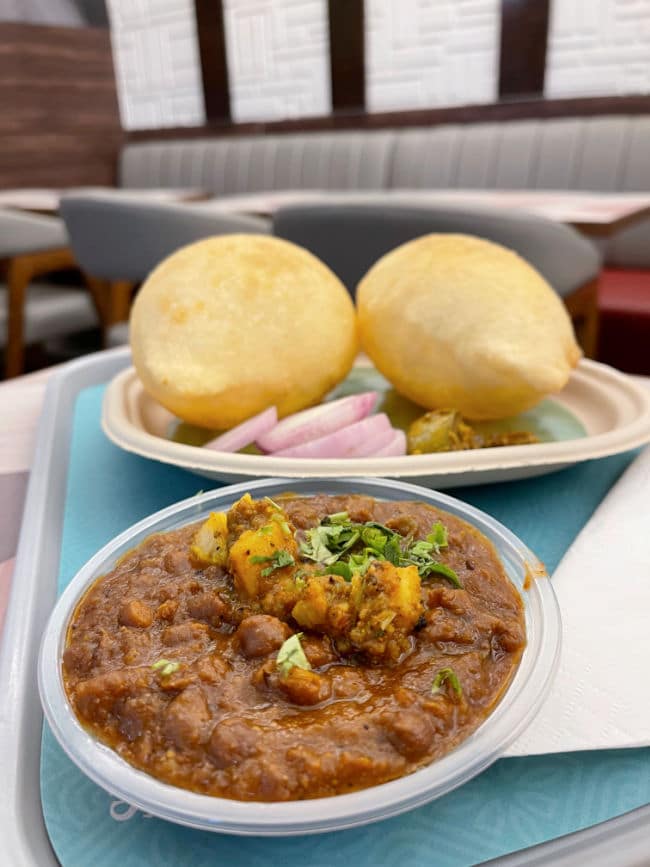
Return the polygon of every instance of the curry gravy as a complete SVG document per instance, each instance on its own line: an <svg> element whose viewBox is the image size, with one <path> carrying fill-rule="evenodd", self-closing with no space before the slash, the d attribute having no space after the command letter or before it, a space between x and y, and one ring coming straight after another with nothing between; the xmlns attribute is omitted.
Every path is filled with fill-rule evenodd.
<svg viewBox="0 0 650 867"><path fill-rule="evenodd" d="M302 646L315 675L308 690L288 689L275 665L279 647L299 627L293 621L272 616L238 594L228 569L214 565L198 568L188 552L197 524L149 537L92 585L77 607L69 627L63 662L64 687L76 715L87 729L134 766L171 785L214 796L253 801L283 801L334 795L372 786L411 773L449 752L488 716L514 675L525 645L524 613L519 593L510 582L491 543L469 524L447 513L417 502L379 502L366 496L322 496L282 499L281 505L297 532L315 526L327 514L346 511L354 521L375 521L415 538L424 539L438 520L447 528L448 544L439 558L459 575L462 590L436 575L421 580L423 615L410 635L408 648L396 662L379 663L356 653L342 655L329 636L303 630ZM445 684L432 695L433 680L442 669L453 669L461 693Z"/></svg>

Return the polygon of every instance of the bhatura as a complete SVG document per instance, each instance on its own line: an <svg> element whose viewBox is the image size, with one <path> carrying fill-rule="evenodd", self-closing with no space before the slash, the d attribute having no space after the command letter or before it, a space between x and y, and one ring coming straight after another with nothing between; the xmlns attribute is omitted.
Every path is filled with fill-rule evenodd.
<svg viewBox="0 0 650 867"><path fill-rule="evenodd" d="M146 390L165 407L185 421L215 429L229 428L274 404L281 417L317 402L349 372L358 348L354 306L344 285L322 262L306 250L286 241L264 235L240 235L215 236L182 248L163 261L148 278L135 299L130 324L133 362Z"/></svg>
<svg viewBox="0 0 650 867"><path fill-rule="evenodd" d="M464 235L430 234L400 246L381 258L362 279L356 292L361 345L376 366L400 392L427 409L453 407L470 419L491 419L513 415L536 405L544 396L562 390L581 354L573 333L571 322L560 298L540 274L514 252L483 239Z"/></svg>

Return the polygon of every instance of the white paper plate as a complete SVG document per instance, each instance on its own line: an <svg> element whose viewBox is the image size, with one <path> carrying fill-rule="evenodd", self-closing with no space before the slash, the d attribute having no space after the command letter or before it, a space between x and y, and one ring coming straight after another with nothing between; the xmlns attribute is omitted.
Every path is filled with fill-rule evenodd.
<svg viewBox="0 0 650 867"><path fill-rule="evenodd" d="M403 478L429 486L439 488L525 478L548 473L581 461L617 454L650 442L650 391L628 376L605 365L588 360L582 360L561 393L544 404L552 410L563 411L583 428L586 435L538 444L412 456L344 459L298 459L236 453L231 455L171 441L168 434L175 417L146 393L134 369L130 367L116 376L108 386L103 403L102 425L107 436L119 447L142 456L181 467L208 478L231 482L266 476L320 478L339 476L377 476Z"/></svg>

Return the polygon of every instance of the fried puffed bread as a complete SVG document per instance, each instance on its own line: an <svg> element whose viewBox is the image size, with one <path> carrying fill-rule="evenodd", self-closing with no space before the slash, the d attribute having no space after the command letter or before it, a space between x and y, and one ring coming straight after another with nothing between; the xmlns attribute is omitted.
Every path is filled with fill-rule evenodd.
<svg viewBox="0 0 650 867"><path fill-rule="evenodd" d="M509 249L477 237L448 234L431 234L408 242L386 254L367 272L357 288L357 308L362 348L397 390L425 408L452 407L470 419L496 419L522 412L538 403L544 396L561 391L581 355L568 314L559 296L533 267Z"/></svg>
<svg viewBox="0 0 650 867"><path fill-rule="evenodd" d="M358 348L354 306L346 289L330 269L306 250L287 241L260 234L233 234L204 239L180 249L159 264L144 283L133 305L130 323L130 338L134 364L146 390L160 403L186 422L214 429L227 429L274 404L282 417L317 402L349 373Z"/></svg>

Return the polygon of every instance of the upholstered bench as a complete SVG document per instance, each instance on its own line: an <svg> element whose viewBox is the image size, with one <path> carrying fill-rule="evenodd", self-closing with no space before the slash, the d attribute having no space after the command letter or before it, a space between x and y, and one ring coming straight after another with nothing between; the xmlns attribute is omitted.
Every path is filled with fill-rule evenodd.
<svg viewBox="0 0 650 867"><path fill-rule="evenodd" d="M127 144L120 155L119 184L124 187L201 188L216 196L272 190L303 189L350 190L482 188L572 190L612 192L650 191L650 115L618 115L594 117L526 120L371 131L322 132L141 142ZM606 265L618 268L617 276L606 284L605 296L619 295L615 304L604 303L601 358L617 363L612 347L632 340L650 342L650 301L637 291L632 305L624 288L633 286L636 278L626 276L626 269L650 270L650 219L622 231L599 245ZM616 306L617 327L607 338L609 320ZM638 319L641 304L648 330Z"/></svg>

